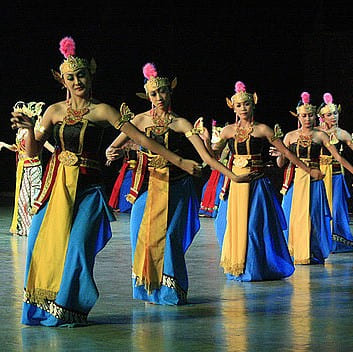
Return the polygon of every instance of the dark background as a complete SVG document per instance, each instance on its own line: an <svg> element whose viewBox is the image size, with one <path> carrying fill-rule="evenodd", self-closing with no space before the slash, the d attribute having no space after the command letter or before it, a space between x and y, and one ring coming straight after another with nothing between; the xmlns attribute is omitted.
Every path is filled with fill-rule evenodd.
<svg viewBox="0 0 353 352"><path fill-rule="evenodd" d="M324 92L331 91L335 102L342 105L340 125L349 132L353 131L352 91L353 81L353 14L348 8L349 2L329 1L225 1L191 1L187 6L177 1L97 1L92 3L77 1L50 3L50 2L15 1L2 3L0 27L1 120L0 139L12 144L16 133L11 130L9 120L12 107L16 101L45 101L47 106L65 97L65 93L51 76L50 69L57 69L63 58L58 49L60 38L69 35L73 37L77 46L77 54L94 56L98 66L93 91L95 97L117 107L125 100L133 111L139 112L149 108L149 104L134 94L143 90L142 66L147 62L154 62L162 75L179 78L173 97L173 108L179 114L192 121L203 115L207 126L214 118L219 125L233 121L233 115L226 105L224 97L233 95L234 83L242 79L250 92L256 91L259 98L255 119L269 125L280 124L284 133L297 127L297 120L289 114L289 110L294 111L302 91L309 91L313 104L320 105ZM13 191L15 182L15 154L4 149L0 154L0 192ZM116 175L118 164L106 170L108 190ZM108 128L103 147L107 146L116 135L116 131Z"/></svg>

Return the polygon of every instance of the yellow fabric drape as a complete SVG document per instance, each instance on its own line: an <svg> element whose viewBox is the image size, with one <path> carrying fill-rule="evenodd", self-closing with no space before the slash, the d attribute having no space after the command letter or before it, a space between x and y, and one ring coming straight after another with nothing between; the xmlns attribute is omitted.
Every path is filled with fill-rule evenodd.
<svg viewBox="0 0 353 352"><path fill-rule="evenodd" d="M45 299L54 300L60 287L61 279L64 267L66 253L71 229L74 204L76 195L77 183L79 172L79 166L65 166L61 163L58 168L56 180L49 201L48 206L39 231L33 251L28 276L26 291L27 297L33 302L40 302Z"/></svg>
<svg viewBox="0 0 353 352"><path fill-rule="evenodd" d="M222 247L221 259L220 266L224 268L224 273L228 273L237 276L244 272L247 247L248 225L248 211L249 203L250 183L236 183L231 181L228 200L227 219L227 224ZM250 168L239 168L233 166L232 171L237 175L245 174L250 172Z"/></svg>
<svg viewBox="0 0 353 352"><path fill-rule="evenodd" d="M164 253L166 237L168 214L169 178L169 168L156 169L150 168L148 192L144 213L138 236L134 257L133 272L137 276L136 285L144 285L149 294L154 290L160 288L163 274L164 258Z"/></svg>
<svg viewBox="0 0 353 352"><path fill-rule="evenodd" d="M24 161L24 159L20 159L17 164L16 175L15 197L12 222L10 227L10 231L11 233L15 233L17 232L18 212L18 208L20 189L21 183L23 175Z"/></svg>
<svg viewBox="0 0 353 352"><path fill-rule="evenodd" d="M293 189L292 201L289 225L289 231L288 246L290 253L294 258L294 264L310 264L310 237L311 229L310 206L310 175L300 168L296 168Z"/></svg>

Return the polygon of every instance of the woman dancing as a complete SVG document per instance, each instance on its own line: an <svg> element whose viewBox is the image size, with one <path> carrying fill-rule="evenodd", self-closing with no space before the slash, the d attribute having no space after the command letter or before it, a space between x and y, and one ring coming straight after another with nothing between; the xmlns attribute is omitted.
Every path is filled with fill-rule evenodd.
<svg viewBox="0 0 353 352"><path fill-rule="evenodd" d="M263 161L264 146L267 141L279 150L295 164L302 168L305 173L315 178L322 177L320 171L308 167L284 146L280 138L282 134L278 127L273 130L265 124L254 121L254 111L257 100L257 94L248 93L243 82L238 81L235 85L235 93L230 99L226 97L227 105L236 113L235 122L224 127L220 135L221 139L219 146L221 150L227 142L231 151L228 166L238 175L255 170L259 172L259 176L250 183L239 184L225 180L221 195L222 199L215 222L216 232L221 248L221 264L228 279L242 281L276 280L288 277L294 272L294 265L289 253L283 231L286 227L284 215L274 190L269 180L263 173Z"/></svg>
<svg viewBox="0 0 353 352"><path fill-rule="evenodd" d="M152 303L170 305L185 304L187 300L188 280L185 259L185 254L200 226L198 217L199 203L196 196L192 178L187 175L183 171L168 164L160 155L151 153L148 149L142 149L134 177L129 198L133 203L130 222L132 251L132 269L133 297ZM248 174L237 176L210 155L199 135L199 129L193 127L189 121L177 115L171 108L171 90L175 87L176 81L171 82L165 77L159 76L154 64L148 63L143 68L145 79L145 93L138 94L151 101L152 109L137 115L133 121L136 127L169 149L183 156L190 155L194 147L204 161L213 168L218 170L229 178L236 182L246 182L252 178L254 174ZM127 136L121 135L111 144L110 148L117 148L126 141Z"/></svg>
<svg viewBox="0 0 353 352"><path fill-rule="evenodd" d="M289 250L294 259L294 264L322 264L329 255L332 248L332 235L330 223L331 215L323 180L312 181L308 176L290 162L284 154L277 156L277 163L280 168L286 166L284 173L284 180L281 193L284 194L282 204L288 225L287 237ZM312 170L319 170L319 160L322 147L326 147L333 157L352 173L353 167L338 152L334 145L330 141L327 134L315 128L316 107L310 103L310 96L309 92L303 92L295 113L291 113L298 118L298 129L288 132L284 138L284 144L298 156Z"/></svg>
<svg viewBox="0 0 353 352"><path fill-rule="evenodd" d="M348 200L351 196L345 180L344 170L340 163L332 157L331 154L324 145L320 152L320 169L325 175L324 182L332 217L332 232L333 238L332 253L353 251L353 237L349 225ZM339 116L342 107L333 103L333 96L329 93L323 94L323 103L319 106L318 111L320 122L319 129L329 135L329 143L335 146L337 150L342 153L344 144L353 151L352 135L338 126Z"/></svg>
<svg viewBox="0 0 353 352"><path fill-rule="evenodd" d="M199 173L199 165L193 161L183 159L142 134L129 121L132 116L127 106L122 104L121 113L111 106L92 98L92 81L96 68L94 60L89 61L75 54L75 43L72 38L66 37L60 43L60 49L65 58L60 67L60 72L54 72L54 76L67 90L67 99L48 106L39 125L35 126L24 113L12 112L12 128L26 128L27 132L25 139L27 156L32 157L38 154L48 137L53 134L56 142L55 150L47 166L41 190L34 205L36 213L33 219L28 239L28 247L25 276L24 301L22 319L22 324L53 326L87 324L87 317L98 297L98 292L93 275L95 256L106 244L111 237L110 223L114 218L107 205L98 155L104 128L111 125L127 134L137 143L153 150L191 174Z"/></svg>

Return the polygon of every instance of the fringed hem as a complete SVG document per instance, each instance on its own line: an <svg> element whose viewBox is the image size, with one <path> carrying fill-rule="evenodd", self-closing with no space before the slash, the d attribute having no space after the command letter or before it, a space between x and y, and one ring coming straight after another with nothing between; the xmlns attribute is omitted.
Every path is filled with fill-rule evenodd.
<svg viewBox="0 0 353 352"><path fill-rule="evenodd" d="M135 286L144 286L149 296L154 290L155 290L160 288L161 284L160 283L152 282L146 282L146 278L141 278L136 276L136 281Z"/></svg>
<svg viewBox="0 0 353 352"><path fill-rule="evenodd" d="M49 300L44 298L40 302L32 300L28 298L29 296L25 290L23 299L24 303L30 304L50 314L57 319L62 321L66 323L74 323L87 324L87 319L88 313L84 313L70 310L57 304L53 300Z"/></svg>
<svg viewBox="0 0 353 352"><path fill-rule="evenodd" d="M223 267L225 275L226 274L230 274L234 276L238 276L244 273L245 263L237 264L230 264L229 262L223 261L220 264L221 267Z"/></svg>
<svg viewBox="0 0 353 352"><path fill-rule="evenodd" d="M296 259L294 260L294 264L310 264L310 258L308 259L302 259L300 260Z"/></svg>
<svg viewBox="0 0 353 352"><path fill-rule="evenodd" d="M157 286L159 287L151 288L158 285L155 284L153 285L150 284L148 287L144 281L144 280L138 277L133 273L132 274L132 278L136 279L135 286L136 287L140 286L144 286L149 296L153 291L162 287L160 286L165 286L172 289L176 291L179 298L181 302L186 303L187 299L187 292L181 288L174 277L169 276L165 274L163 274L162 278L162 282Z"/></svg>
<svg viewBox="0 0 353 352"><path fill-rule="evenodd" d="M24 290L24 301L28 301L32 304L41 304L48 300L48 301L52 300L51 301L55 300L56 296L57 296L57 292L55 292L43 289L36 289L32 291Z"/></svg>
<svg viewBox="0 0 353 352"><path fill-rule="evenodd" d="M332 234L332 239L337 242L340 243L344 244L346 246L353 248L353 241L348 240L342 236L341 236L337 234Z"/></svg>

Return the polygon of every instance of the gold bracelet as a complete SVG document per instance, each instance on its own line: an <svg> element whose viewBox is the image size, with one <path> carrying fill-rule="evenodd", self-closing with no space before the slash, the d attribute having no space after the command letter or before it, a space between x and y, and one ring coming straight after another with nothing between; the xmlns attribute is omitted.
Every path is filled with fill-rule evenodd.
<svg viewBox="0 0 353 352"><path fill-rule="evenodd" d="M125 102L123 102L120 107L120 110L121 118L113 124L113 127L119 130L120 130L123 125L133 119L135 115L132 113L130 109Z"/></svg>
<svg viewBox="0 0 353 352"><path fill-rule="evenodd" d="M192 128L192 129L186 132L185 133L185 137L188 138L192 136L193 135L198 135L203 132L203 128Z"/></svg>

